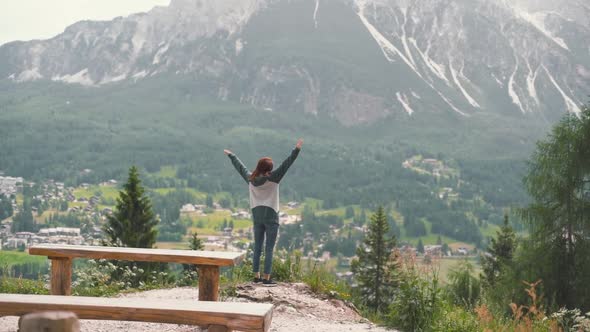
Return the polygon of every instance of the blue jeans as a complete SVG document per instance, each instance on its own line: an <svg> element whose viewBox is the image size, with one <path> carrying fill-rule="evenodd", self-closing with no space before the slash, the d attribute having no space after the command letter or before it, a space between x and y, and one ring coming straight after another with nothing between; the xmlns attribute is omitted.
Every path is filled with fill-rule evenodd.
<svg viewBox="0 0 590 332"><path fill-rule="evenodd" d="M262 246L266 236L264 267L264 274L271 274L272 263L274 246L275 246L276 240L278 233L279 224L276 220L270 219L260 221L254 220L254 238L255 242L254 246L253 263L253 272L256 273L260 272L260 260L262 252Z"/></svg>

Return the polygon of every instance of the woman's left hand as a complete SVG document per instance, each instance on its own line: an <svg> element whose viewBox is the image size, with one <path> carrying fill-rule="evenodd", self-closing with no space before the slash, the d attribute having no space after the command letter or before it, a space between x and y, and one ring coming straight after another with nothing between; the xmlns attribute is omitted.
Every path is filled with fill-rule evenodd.
<svg viewBox="0 0 590 332"><path fill-rule="evenodd" d="M299 138L296 144L296 148L301 149L303 142L304 142L303 139L300 138L300 140Z"/></svg>
<svg viewBox="0 0 590 332"><path fill-rule="evenodd" d="M232 151L225 149L224 152L227 156L228 155L232 154Z"/></svg>

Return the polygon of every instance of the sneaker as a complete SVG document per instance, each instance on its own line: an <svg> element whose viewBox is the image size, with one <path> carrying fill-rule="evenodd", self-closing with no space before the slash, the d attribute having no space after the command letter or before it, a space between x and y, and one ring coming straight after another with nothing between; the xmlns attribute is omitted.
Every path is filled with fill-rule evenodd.
<svg viewBox="0 0 590 332"><path fill-rule="evenodd" d="M273 287L277 286L277 283L271 279L264 279L263 282L263 286L268 287Z"/></svg>
<svg viewBox="0 0 590 332"><path fill-rule="evenodd" d="M254 277L253 282L256 283L262 283L263 281L263 279L261 278Z"/></svg>

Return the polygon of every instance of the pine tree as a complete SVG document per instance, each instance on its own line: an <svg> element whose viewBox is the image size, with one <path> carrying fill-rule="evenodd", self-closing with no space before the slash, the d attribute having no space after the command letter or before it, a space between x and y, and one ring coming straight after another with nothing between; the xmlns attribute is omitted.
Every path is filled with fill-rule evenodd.
<svg viewBox="0 0 590 332"><path fill-rule="evenodd" d="M552 130L548 138L537 143L536 149L530 160L528 173L524 179L525 186L532 199L530 204L520 212L531 233L525 244L529 248L527 254L534 263L529 265L527 273L542 280L550 301L554 302L557 306L564 306L570 308L579 308L583 311L590 310L590 288L587 287L590 273L590 201L584 193L589 185L590 173L590 113L590 107L586 106L580 114L568 113Z"/></svg>
<svg viewBox="0 0 590 332"><path fill-rule="evenodd" d="M10 197L5 196L1 194L0 195L0 220L2 220L12 216L13 215L13 211L12 204Z"/></svg>
<svg viewBox="0 0 590 332"><path fill-rule="evenodd" d="M365 209L362 209L360 214L359 221L360 225L364 225L367 221Z"/></svg>
<svg viewBox="0 0 590 332"><path fill-rule="evenodd" d="M190 250L204 250L205 246L203 242L198 236L197 232L193 233L191 233L189 239L189 246ZM183 264L183 270L189 272L196 271L197 267L196 265L192 264Z"/></svg>
<svg viewBox="0 0 590 332"><path fill-rule="evenodd" d="M137 168L134 166L129 169L129 178L122 191L120 191L115 210L111 215L107 216L107 222L104 227L106 237L103 241L103 245L121 247L152 248L156 242L158 220L153 213L150 199L144 195L145 191L139 178L139 173Z"/></svg>
<svg viewBox="0 0 590 332"><path fill-rule="evenodd" d="M354 217L354 208L350 206L348 206L345 211L345 219L349 219Z"/></svg>
<svg viewBox="0 0 590 332"><path fill-rule="evenodd" d="M359 286L359 290L365 305L376 312L381 312L386 309L392 300L394 291L397 285L397 271L399 264L395 255L396 241L395 237L388 238L387 236L389 229L386 216L382 207L379 207L375 214L372 215L367 233L362 243L357 249L357 259L353 262L351 267Z"/></svg>
<svg viewBox="0 0 590 332"><path fill-rule="evenodd" d="M30 198L25 197L21 208L19 212L14 216L11 228L12 233L21 232L35 232L37 228L36 222L35 222L32 211L32 207Z"/></svg>
<svg viewBox="0 0 590 332"><path fill-rule="evenodd" d="M417 251L418 252L423 254L425 250L424 251L424 246L422 241L420 237L420 239L418 241L416 249Z"/></svg>
<svg viewBox="0 0 590 332"><path fill-rule="evenodd" d="M497 279L504 268L511 263L516 247L516 235L509 223L508 215L505 215L504 220L504 224L496 234L496 237L491 239L491 243L488 249L488 255L482 256L482 261L483 279L488 287L493 287L495 284Z"/></svg>
<svg viewBox="0 0 590 332"><path fill-rule="evenodd" d="M195 232L196 233L191 233L189 241L189 248L192 250L203 250L204 248L204 244L202 240L198 238L198 234Z"/></svg>

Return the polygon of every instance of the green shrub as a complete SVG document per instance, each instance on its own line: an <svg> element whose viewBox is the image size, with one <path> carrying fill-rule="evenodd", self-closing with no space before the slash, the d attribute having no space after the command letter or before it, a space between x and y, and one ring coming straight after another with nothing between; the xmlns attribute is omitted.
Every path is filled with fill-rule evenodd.
<svg viewBox="0 0 590 332"><path fill-rule="evenodd" d="M145 290L175 286L173 278L166 272L162 271L151 271L147 280L143 270L135 265L129 266L116 265L109 261L101 260L97 262L94 260L88 260L87 264L73 271L74 280L72 284L72 294L82 296L112 296L122 292L128 292L138 290ZM147 281L140 281L145 278ZM118 276L113 279L113 275Z"/></svg>
<svg viewBox="0 0 590 332"><path fill-rule="evenodd" d="M0 267L0 293L17 294L47 294L49 293L45 282L40 275L38 279L35 280L19 278L15 278L12 274L9 263L4 262L0 262L2 264Z"/></svg>
<svg viewBox="0 0 590 332"><path fill-rule="evenodd" d="M447 287L447 293L450 299L455 305L459 305L471 309L475 307L480 302L481 290L481 284L479 279L474 276L474 267L469 261L465 260L458 265L458 267L450 271L448 279L449 279L449 283Z"/></svg>
<svg viewBox="0 0 590 332"><path fill-rule="evenodd" d="M275 257L273 261L272 273L272 277L277 281L288 282L300 281L302 278L302 256L301 252L296 250L292 253L289 253L284 250L276 252ZM263 258L260 259L263 261Z"/></svg>
<svg viewBox="0 0 590 332"><path fill-rule="evenodd" d="M432 332L446 332L450 331L457 332L469 332L484 331L480 326L477 315L473 312L471 312L462 307L453 305L449 303L445 303L440 311L439 317L433 321Z"/></svg>
<svg viewBox="0 0 590 332"><path fill-rule="evenodd" d="M326 295L333 298L337 298L343 300L351 300L351 291L349 285L344 282L337 280L336 276L329 271L324 264L319 264L315 263L303 276L303 280L310 288L314 293Z"/></svg>
<svg viewBox="0 0 590 332"><path fill-rule="evenodd" d="M30 294L45 295L49 294L49 290L45 287L45 283L41 280L34 280L18 278L3 277L0 278L0 293L17 294Z"/></svg>
<svg viewBox="0 0 590 332"><path fill-rule="evenodd" d="M443 299L437 272L433 270L426 270L419 267L417 263L414 255L406 255L401 258L401 269L399 286L394 301L389 307L389 311L385 318L386 324L407 331L429 331L435 320L440 314Z"/></svg>

